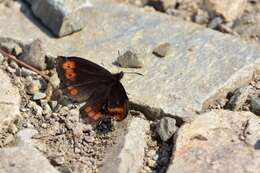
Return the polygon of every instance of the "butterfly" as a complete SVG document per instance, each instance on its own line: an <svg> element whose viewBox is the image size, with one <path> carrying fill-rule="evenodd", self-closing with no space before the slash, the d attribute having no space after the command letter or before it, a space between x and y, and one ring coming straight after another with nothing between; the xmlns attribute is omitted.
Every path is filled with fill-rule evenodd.
<svg viewBox="0 0 260 173"><path fill-rule="evenodd" d="M80 111L83 116L88 118L92 122L96 122L103 119L106 115L110 115L114 119L118 121L122 120L127 117L129 106L129 100L126 92L123 86L120 82L124 74L123 72L113 74L104 68L95 63L85 59L78 57L70 57L58 56L56 63L56 69L59 78L61 82L60 84L63 91L72 101L82 103L80 102L85 102L84 106L80 107Z"/></svg>

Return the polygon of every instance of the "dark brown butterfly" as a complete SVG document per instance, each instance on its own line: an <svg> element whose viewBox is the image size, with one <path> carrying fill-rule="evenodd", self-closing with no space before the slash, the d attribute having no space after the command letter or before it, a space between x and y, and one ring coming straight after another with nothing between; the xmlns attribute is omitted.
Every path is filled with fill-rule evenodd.
<svg viewBox="0 0 260 173"><path fill-rule="evenodd" d="M104 68L88 60L77 57L67 57L59 56L57 59L57 64L56 68L58 75L60 79L63 92L67 94L72 101L81 102L86 102L84 106L81 109L81 113L87 117L92 121L97 121L102 119L107 114L112 116L114 120L121 121L126 117L128 113L128 105L129 101L125 90L120 81L123 76L123 72L113 74Z"/></svg>

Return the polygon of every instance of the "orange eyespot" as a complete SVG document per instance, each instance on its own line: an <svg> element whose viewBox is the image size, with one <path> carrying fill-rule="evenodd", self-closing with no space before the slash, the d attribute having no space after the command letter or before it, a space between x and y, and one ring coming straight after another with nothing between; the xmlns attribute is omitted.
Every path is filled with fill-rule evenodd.
<svg viewBox="0 0 260 173"><path fill-rule="evenodd" d="M77 95L78 93L78 89L74 87L68 87L67 90L68 88L68 93L73 96Z"/></svg>
<svg viewBox="0 0 260 173"><path fill-rule="evenodd" d="M90 106L88 106L84 109L86 113L90 112L92 109Z"/></svg>
<svg viewBox="0 0 260 173"><path fill-rule="evenodd" d="M102 116L101 112L96 112L92 111L88 113L88 116L91 120L96 121L102 118Z"/></svg>
<svg viewBox="0 0 260 173"><path fill-rule="evenodd" d="M64 62L63 65L63 69L65 70L74 69L76 67L76 63L74 61L68 60Z"/></svg>
<svg viewBox="0 0 260 173"><path fill-rule="evenodd" d="M113 119L117 120L115 121L120 121L124 119L125 117L124 113L124 109L120 107L115 107L117 108L108 108L109 113L113 116Z"/></svg>
<svg viewBox="0 0 260 173"><path fill-rule="evenodd" d="M73 70L69 69L68 68L65 72L65 74L66 78L73 81L74 79L75 81L76 74Z"/></svg>
<svg viewBox="0 0 260 173"><path fill-rule="evenodd" d="M122 114L124 111L124 109L120 107L115 107L117 108L108 108L108 111L112 114Z"/></svg>

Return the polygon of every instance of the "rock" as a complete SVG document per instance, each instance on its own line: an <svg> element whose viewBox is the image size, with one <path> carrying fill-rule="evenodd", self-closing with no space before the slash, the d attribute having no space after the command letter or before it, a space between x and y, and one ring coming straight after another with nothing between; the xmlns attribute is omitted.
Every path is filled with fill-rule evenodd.
<svg viewBox="0 0 260 173"><path fill-rule="evenodd" d="M171 138L174 133L175 133L178 128L176 125L176 120L172 118L168 117L165 117L161 119L159 123L158 123L156 127L156 131L162 141L166 141Z"/></svg>
<svg viewBox="0 0 260 173"><path fill-rule="evenodd" d="M260 155L259 150L255 150L254 146L248 145L245 139L250 138L250 144L256 144L259 139L259 125L257 126L260 120L260 118L249 112L235 112L220 110L197 115L193 122L185 124L179 129L175 138L175 146L173 154L174 156L167 173L196 172L210 173L225 172L232 172L241 173L248 172L257 173L260 168L260 162L259 157ZM250 134L247 134L247 130L249 130Z"/></svg>
<svg viewBox="0 0 260 173"><path fill-rule="evenodd" d="M17 70L11 67L9 65L6 69L8 72L14 74L16 71Z"/></svg>
<svg viewBox="0 0 260 173"><path fill-rule="evenodd" d="M4 148L0 149L0 166L1 164L0 171L2 173L19 173L23 172L38 173L60 173L55 168L51 166L47 159L39 152L35 149L31 147L14 147L12 148Z"/></svg>
<svg viewBox="0 0 260 173"><path fill-rule="evenodd" d="M257 146L260 140L260 118L258 117L253 116L251 117L247 120L243 134L245 138L245 142L255 149L260 149L258 148L257 147Z"/></svg>
<svg viewBox="0 0 260 173"><path fill-rule="evenodd" d="M31 99L35 100L39 100L42 99L46 97L46 94L41 92L35 92L37 93L33 94L33 98Z"/></svg>
<svg viewBox="0 0 260 173"><path fill-rule="evenodd" d="M11 38L1 37L0 38L0 48L5 50L5 51L14 55L15 56L17 56L21 54L22 52L22 46L20 42Z"/></svg>
<svg viewBox="0 0 260 173"><path fill-rule="evenodd" d="M47 115L45 114L51 114L52 112L52 110L50 106L46 100L41 100L40 102L41 104L42 109L43 107L43 114Z"/></svg>
<svg viewBox="0 0 260 173"><path fill-rule="evenodd" d="M19 117L20 113L19 109L21 100L19 92L17 88L13 86L13 85L10 80L8 75L0 69L0 113L0 132L2 128L7 128L12 121Z"/></svg>
<svg viewBox="0 0 260 173"><path fill-rule="evenodd" d="M260 98L258 97L253 97L252 96L251 101L252 112L256 114L256 115L260 115Z"/></svg>
<svg viewBox="0 0 260 173"><path fill-rule="evenodd" d="M78 33L57 39L50 37L47 30L41 25L36 25L32 22L38 23L31 15L30 11L23 3L18 1L25 10L28 17L17 8L13 7L9 8L2 6L0 8L0 25L5 27L1 27L0 34L21 40L26 43L38 38L44 40L48 49L48 54L56 57L58 55L76 55L90 60L99 64L104 64L106 68L112 72L118 72L118 68L113 63L118 55L118 50L125 50L134 49L142 54L149 55L157 43L169 42L174 50L174 54L169 54L166 59L153 58L145 57L145 66L137 71L145 75L144 76L132 75L125 75L121 81L125 88L131 101L143 106L149 105L154 110L163 110L164 114L160 114L160 117L167 115L173 116L186 121L191 120L197 113L206 109L216 100L225 98L228 92L246 85L251 81L254 74L259 69L260 51L258 46L247 42L244 42L239 38L207 29L196 24L181 21L168 16L123 4L116 4L111 1L107 1L93 0L93 6L89 13L87 28ZM155 119L157 114L145 114L147 117ZM6 22L10 24L6 27ZM32 21L28 20L29 16Z"/></svg>
<svg viewBox="0 0 260 173"><path fill-rule="evenodd" d="M21 74L22 77L26 77L34 75L36 75L36 73L26 68L22 67L20 71L17 72L17 75L20 76Z"/></svg>
<svg viewBox="0 0 260 173"><path fill-rule="evenodd" d="M8 128L8 132L14 135L15 134L16 134L18 130L15 124L11 123L13 124L10 124Z"/></svg>
<svg viewBox="0 0 260 173"><path fill-rule="evenodd" d="M18 146L25 146L32 145L33 143L31 138L35 135L38 134L38 131L34 129L32 129L26 128L28 129L23 129L19 131L16 135L16 142Z"/></svg>
<svg viewBox="0 0 260 173"><path fill-rule="evenodd" d="M48 0L44 1L33 1L31 5L32 6L32 10L35 16L39 18L56 36L61 37L72 33L80 30L84 28L89 18L88 17L88 12L92 6L93 5L89 2L91 1L81 0L77 0L73 1L69 0L62 1L58 0Z"/></svg>
<svg viewBox="0 0 260 173"><path fill-rule="evenodd" d="M133 118L130 124L127 129L127 133L124 138L125 139L121 139L117 145L113 147L113 151L111 152L112 154L105 159L104 164L99 170L100 173L104 173L125 172L129 172L130 169L132 173L139 173L141 169L143 164L144 154L144 149L146 145L145 136L146 133L149 129L149 123L146 121L142 119L138 118Z"/></svg>
<svg viewBox="0 0 260 173"><path fill-rule="evenodd" d="M203 25L208 24L209 20L209 18L208 13L202 10L198 10L198 11L195 17L194 16L194 21L199 24Z"/></svg>
<svg viewBox="0 0 260 173"><path fill-rule="evenodd" d="M40 107L42 106L37 105L35 102L31 101L30 100L27 106L27 107L31 108L34 114L38 116L42 115L43 111L44 110Z"/></svg>
<svg viewBox="0 0 260 173"><path fill-rule="evenodd" d="M56 156L58 157L51 158L51 161L52 165L58 166L63 164L65 162L65 158L62 156Z"/></svg>
<svg viewBox="0 0 260 173"><path fill-rule="evenodd" d="M0 53L0 64L2 64L3 63L5 59L3 55Z"/></svg>
<svg viewBox="0 0 260 173"><path fill-rule="evenodd" d="M84 140L89 143L93 143L95 139L93 136L86 136L85 135Z"/></svg>
<svg viewBox="0 0 260 173"><path fill-rule="evenodd" d="M42 70L46 69L45 57L46 53L46 47L41 39L35 39L31 44L26 46L23 53L20 58L22 60L28 64L40 70Z"/></svg>
<svg viewBox="0 0 260 173"><path fill-rule="evenodd" d="M239 88L234 91L233 95L230 99L227 105L227 108L232 109L230 110L236 111L242 108L242 105L245 103L248 96L249 95L250 87L246 86L248 87L245 87Z"/></svg>
<svg viewBox="0 0 260 173"><path fill-rule="evenodd" d="M135 53L131 51L127 51L122 55L121 55L117 58L116 65L117 63L120 67L129 68L139 68L143 67L143 63L140 60L139 56Z"/></svg>
<svg viewBox="0 0 260 173"><path fill-rule="evenodd" d="M224 20L220 17L216 17L212 19L209 24L208 27L212 29L216 29L223 21Z"/></svg>
<svg viewBox="0 0 260 173"><path fill-rule="evenodd" d="M55 110L57 105L58 105L58 102L56 101L51 101L50 104L52 110Z"/></svg>
<svg viewBox="0 0 260 173"><path fill-rule="evenodd" d="M163 44L159 44L155 49L154 47L153 54L154 54L159 57L164 57L168 54L170 47L170 43L161 43Z"/></svg>
<svg viewBox="0 0 260 173"><path fill-rule="evenodd" d="M8 134L7 137L6 136L3 142L4 146L9 144L15 141L15 139L13 135L12 134Z"/></svg>
<svg viewBox="0 0 260 173"><path fill-rule="evenodd" d="M31 80L33 81L28 81L27 88L27 93L30 94L34 94L38 93L41 88L41 84L39 80Z"/></svg>
<svg viewBox="0 0 260 173"><path fill-rule="evenodd" d="M235 21L233 28L234 31L244 38L249 39L256 38L256 40L258 40L257 38L260 37L260 12L257 13L249 14L243 16L239 19Z"/></svg>
<svg viewBox="0 0 260 173"><path fill-rule="evenodd" d="M220 0L205 0L204 2L205 8L209 13L212 16L221 16L227 21L231 21L236 19L240 17L242 14L246 6L247 1L245 0L235 0L237 1L232 0L228 0L224 1Z"/></svg>

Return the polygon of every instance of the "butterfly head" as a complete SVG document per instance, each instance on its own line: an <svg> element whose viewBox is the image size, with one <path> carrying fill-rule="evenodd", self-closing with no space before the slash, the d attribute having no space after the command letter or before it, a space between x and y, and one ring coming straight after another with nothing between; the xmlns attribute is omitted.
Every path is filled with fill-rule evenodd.
<svg viewBox="0 0 260 173"><path fill-rule="evenodd" d="M113 74L113 76L114 76L116 80L121 80L123 78L124 74L122 71L121 72Z"/></svg>

